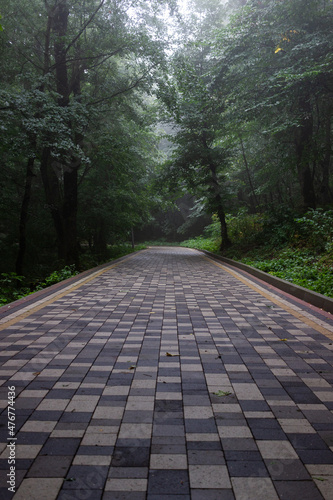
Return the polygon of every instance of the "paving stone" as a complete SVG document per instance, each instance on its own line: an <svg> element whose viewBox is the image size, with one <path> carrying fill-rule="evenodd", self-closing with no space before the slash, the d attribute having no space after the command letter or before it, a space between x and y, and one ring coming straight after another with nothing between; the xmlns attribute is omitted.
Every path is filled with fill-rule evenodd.
<svg viewBox="0 0 333 500"><path fill-rule="evenodd" d="M268 477L269 475L264 462L262 461L227 461L228 472L231 477Z"/></svg>
<svg viewBox="0 0 333 500"><path fill-rule="evenodd" d="M184 495L189 494L189 478L187 470L151 470L149 474L148 483L148 496L153 494L158 495Z"/></svg>
<svg viewBox="0 0 333 500"><path fill-rule="evenodd" d="M112 467L148 467L149 463L149 456L150 458L149 448L141 447L119 447L121 446L115 448L112 459Z"/></svg>
<svg viewBox="0 0 333 500"><path fill-rule="evenodd" d="M231 479L234 492L236 500L279 500L279 496L277 494L273 483L270 478L244 477L236 477Z"/></svg>
<svg viewBox="0 0 333 500"><path fill-rule="evenodd" d="M38 456L35 460L33 464L28 472L27 477L65 477L70 466L72 460L72 456Z"/></svg>
<svg viewBox="0 0 333 500"><path fill-rule="evenodd" d="M231 488L230 480L228 472L227 467L223 465L189 465L189 472L190 482L191 488L196 489L200 488L205 489L224 489Z"/></svg>
<svg viewBox="0 0 333 500"><path fill-rule="evenodd" d="M266 459L265 462L270 475L274 480L290 480L294 481L305 480L311 479L307 470L301 461L297 459Z"/></svg>
<svg viewBox="0 0 333 500"><path fill-rule="evenodd" d="M15 495L15 500L45 500L46 497L50 500L55 500L62 485L63 480L59 478L28 478L23 480L20 486Z"/></svg>
<svg viewBox="0 0 333 500"><path fill-rule="evenodd" d="M291 498L300 498L303 500L323 500L324 497L321 494L314 483L310 481L275 481L274 484L278 493L280 500L288 500Z"/></svg>
<svg viewBox="0 0 333 500"><path fill-rule="evenodd" d="M234 494L233 493L231 489L200 490L192 489L191 492L191 499L194 500L202 500L203 498L206 500L235 500Z"/></svg>
<svg viewBox="0 0 333 500"><path fill-rule="evenodd" d="M75 490L79 489L88 490L102 490L104 487L108 472L108 466L92 465L73 465L69 470L63 484L63 490Z"/></svg>

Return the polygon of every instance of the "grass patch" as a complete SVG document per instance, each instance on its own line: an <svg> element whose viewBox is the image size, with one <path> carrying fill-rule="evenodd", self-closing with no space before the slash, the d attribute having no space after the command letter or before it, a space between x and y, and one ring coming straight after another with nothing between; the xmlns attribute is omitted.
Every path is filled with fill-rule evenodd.
<svg viewBox="0 0 333 500"><path fill-rule="evenodd" d="M179 246L197 249L202 250L206 250L214 253L218 253L219 249L219 241L213 238L206 238L203 236L199 236L192 239L187 240L180 243Z"/></svg>

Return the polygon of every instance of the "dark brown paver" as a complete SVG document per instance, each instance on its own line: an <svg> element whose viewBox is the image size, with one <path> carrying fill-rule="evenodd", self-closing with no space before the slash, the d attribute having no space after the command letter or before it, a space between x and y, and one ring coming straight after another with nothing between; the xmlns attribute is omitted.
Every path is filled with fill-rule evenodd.
<svg viewBox="0 0 333 500"><path fill-rule="evenodd" d="M154 248L136 254L77 278L0 313L1 474L0 498L11 499L14 495L9 490L9 452L15 459L15 500L67 500L71 499L118 500L307 500L333 500L333 321L329 313L324 314L254 278L218 263L197 251L181 248ZM15 405L8 403L8 386L16 393Z"/></svg>

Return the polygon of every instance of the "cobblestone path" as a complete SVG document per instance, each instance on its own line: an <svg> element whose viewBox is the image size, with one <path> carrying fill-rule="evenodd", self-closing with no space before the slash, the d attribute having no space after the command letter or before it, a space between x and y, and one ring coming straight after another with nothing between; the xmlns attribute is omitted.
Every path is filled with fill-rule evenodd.
<svg viewBox="0 0 333 500"><path fill-rule="evenodd" d="M33 302L3 314L0 322L1 470L0 499L24 500L333 500L333 317L310 307L247 275L215 261L194 250L179 248L154 248L137 253L36 297Z"/></svg>

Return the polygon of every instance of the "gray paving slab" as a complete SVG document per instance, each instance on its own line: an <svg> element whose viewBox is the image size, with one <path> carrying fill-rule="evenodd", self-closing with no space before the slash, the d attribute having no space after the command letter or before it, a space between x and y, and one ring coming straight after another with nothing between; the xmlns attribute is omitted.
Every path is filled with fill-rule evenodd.
<svg viewBox="0 0 333 500"><path fill-rule="evenodd" d="M0 499L49 500L95 499L108 500L202 499L235 500L333 500L333 317L277 291L259 280L190 249L161 247L148 249L88 273L47 292L0 313Z"/></svg>

